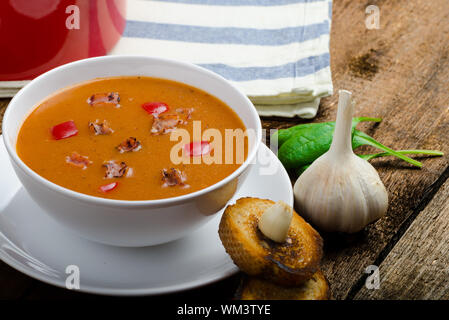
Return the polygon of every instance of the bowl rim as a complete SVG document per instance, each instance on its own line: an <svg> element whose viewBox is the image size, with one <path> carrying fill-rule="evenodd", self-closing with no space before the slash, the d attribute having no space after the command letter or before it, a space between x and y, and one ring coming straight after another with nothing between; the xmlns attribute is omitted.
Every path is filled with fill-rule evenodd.
<svg viewBox="0 0 449 320"><path fill-rule="evenodd" d="M92 204L98 205L118 207L158 207L186 202L218 189L222 187L239 176L252 163L256 156L262 140L262 129L259 116L254 106L247 96L241 92L242 91L223 77L215 73L200 66L191 63L170 59L141 55L117 55L113 56L106 56L96 57L79 60L65 64L50 70L33 79L26 85L13 97L5 111L2 124L2 132L4 143L10 157L16 166L36 182L50 190L68 198L78 200ZM168 198L149 200L123 200L98 197L78 192L61 186L41 176L26 165L18 155L15 146L12 146L10 142L9 127L15 127L10 122L9 118L16 103L31 88L38 86L50 76L56 73L60 73L68 69L83 65L87 63L96 63L96 61L110 60L137 59L146 59L153 62L159 62L172 65L176 67L181 67L188 68L196 72L202 73L219 81L232 88L235 94L240 98L248 105L250 114L255 120L256 128L256 134L253 148L250 151L246 159L236 170L226 177L214 184L202 189L184 195ZM185 82L175 79L168 79L170 80L185 83ZM36 104L29 110L33 110L38 106ZM49 95L53 94L64 88L60 88ZM23 125L23 121L17 124L19 126Z"/></svg>

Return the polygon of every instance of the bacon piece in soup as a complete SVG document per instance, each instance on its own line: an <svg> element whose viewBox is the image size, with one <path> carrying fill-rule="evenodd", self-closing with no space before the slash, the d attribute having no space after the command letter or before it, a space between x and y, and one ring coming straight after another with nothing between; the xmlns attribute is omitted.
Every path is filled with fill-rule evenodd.
<svg viewBox="0 0 449 320"><path fill-rule="evenodd" d="M178 124L183 124L183 120L176 114L166 114L168 115L155 116L153 122L151 130L151 133L154 135L166 134L176 129Z"/></svg>
<svg viewBox="0 0 449 320"><path fill-rule="evenodd" d="M179 170L180 169L171 168L167 170L166 168L162 169L162 176L163 186L171 186L169 187L178 186L182 186L187 187L189 186L184 183L187 179L185 173Z"/></svg>
<svg viewBox="0 0 449 320"><path fill-rule="evenodd" d="M103 162L103 167L105 167L106 168L105 177L109 179L113 178L128 177L132 175L132 169L127 166L125 162L118 162L114 160L111 160L104 163Z"/></svg>
<svg viewBox="0 0 449 320"><path fill-rule="evenodd" d="M191 115L194 110L193 108L179 108L174 111L177 113L165 114L166 115L153 114L153 118L154 118L151 130L151 133L154 135L166 134L176 129L178 125L186 125L191 118Z"/></svg>
<svg viewBox="0 0 449 320"><path fill-rule="evenodd" d="M119 93L115 92L111 92L109 93L97 93L92 95L87 99L87 103L93 106L100 104L114 104L116 108L120 107L120 97Z"/></svg>
<svg viewBox="0 0 449 320"><path fill-rule="evenodd" d="M177 111L176 112L185 116L185 121L190 120L193 112L194 110L194 108L179 108L175 110Z"/></svg>
<svg viewBox="0 0 449 320"><path fill-rule="evenodd" d="M116 146L120 153L128 152L132 151L135 152L141 149L141 143L135 137L131 137L124 140L120 145Z"/></svg>
<svg viewBox="0 0 449 320"><path fill-rule="evenodd" d="M87 156L83 156L76 152L72 152L71 155L66 157L66 162L71 165L84 169L86 169L91 163L92 165L92 161L89 160Z"/></svg>
<svg viewBox="0 0 449 320"><path fill-rule="evenodd" d="M107 121L105 119L102 123L101 121L97 119L95 122L90 122L88 123L89 129L92 132L96 135L108 135L113 133L114 131L109 125Z"/></svg>

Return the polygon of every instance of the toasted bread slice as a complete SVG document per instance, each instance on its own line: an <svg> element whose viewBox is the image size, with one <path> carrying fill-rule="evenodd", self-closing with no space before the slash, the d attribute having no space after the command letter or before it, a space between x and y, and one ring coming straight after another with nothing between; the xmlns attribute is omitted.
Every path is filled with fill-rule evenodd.
<svg viewBox="0 0 449 320"><path fill-rule="evenodd" d="M328 283L323 273L319 269L311 278L298 287L288 287L280 286L268 281L253 277L247 277L242 283L236 294L236 299L245 300L328 300L330 297L330 292Z"/></svg>
<svg viewBox="0 0 449 320"><path fill-rule="evenodd" d="M241 198L233 205L228 206L223 213L219 228L219 236L227 252L238 267L249 275L258 276L284 286L298 286L310 278L318 269L322 254L322 239L318 233L295 212L293 216L286 242L281 244L272 241L264 236L258 228L258 222L260 217L266 209L275 203L270 200L251 198Z"/></svg>

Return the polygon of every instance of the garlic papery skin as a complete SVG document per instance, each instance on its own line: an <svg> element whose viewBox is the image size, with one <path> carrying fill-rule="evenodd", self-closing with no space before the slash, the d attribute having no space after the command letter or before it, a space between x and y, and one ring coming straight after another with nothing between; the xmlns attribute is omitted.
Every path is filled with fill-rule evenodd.
<svg viewBox="0 0 449 320"><path fill-rule="evenodd" d="M324 154L313 162L311 166L299 177L294 186L295 205L298 213L324 231L354 233L360 231L367 225L385 215L388 207L388 194L377 172L369 162L355 155L352 149L352 116L354 107L351 101L351 93L340 89L336 125L331 148Z"/></svg>
<svg viewBox="0 0 449 320"><path fill-rule="evenodd" d="M279 243L282 243L286 241L293 214L293 209L284 202L282 201L278 201L272 206L266 209L262 215L259 220L258 226L263 235L272 240Z"/></svg>

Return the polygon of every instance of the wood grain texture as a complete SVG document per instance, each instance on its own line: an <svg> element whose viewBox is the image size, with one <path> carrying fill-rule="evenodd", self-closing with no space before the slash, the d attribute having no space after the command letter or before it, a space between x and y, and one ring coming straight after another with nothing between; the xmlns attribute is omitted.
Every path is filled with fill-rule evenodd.
<svg viewBox="0 0 449 320"><path fill-rule="evenodd" d="M405 1L373 1L335 0L333 6L333 16L331 38L331 66L335 93L339 88L352 91L357 102L356 116L382 117L384 121L378 125L365 123L359 127L385 145L398 149L416 148L439 149L447 155L441 158L423 159L424 169L413 168L401 161L381 159L372 161L389 192L390 204L387 216L370 226L365 231L353 236L325 235L325 253L323 269L331 284L333 295L336 299L345 299L364 275L364 269L375 261L379 255L387 246L400 228L413 214L414 210L426 195L435 191L432 186L448 165L449 103L449 6L445 0L427 1L423 0ZM370 77L364 77L350 69L349 65L367 54L376 65L378 71ZM323 100L316 121L334 120L336 114L337 94ZM381 29L368 31L365 26L365 7L370 4L379 5ZM281 128L304 122L292 120L288 122L268 119L263 123L265 128Z"/></svg>
<svg viewBox="0 0 449 320"><path fill-rule="evenodd" d="M369 290L364 287L356 294L355 299L449 299L449 181L447 181L424 210L420 214L379 267L379 271L381 279L379 290Z"/></svg>
<svg viewBox="0 0 449 320"><path fill-rule="evenodd" d="M418 170L396 160L379 160L373 161L390 195L390 205L387 216L354 237L336 237L328 238L323 268L330 281L334 296L338 299L347 298L350 290L364 274L364 268L373 263L401 226L412 214L414 209L431 189L431 185L435 182L448 165L449 105L449 61L448 57L449 41L449 7L446 1L369 1L369 4L377 4L380 9L381 30L367 30L364 25L366 1L335 1L333 27L331 38L331 54L335 89L345 88L353 92L358 103L356 115L381 117L385 120L377 126L368 124L361 127L381 142L396 149L419 148L438 149L445 152L446 157L423 160L424 169ZM370 79L359 78L347 68L352 58L374 51L379 71ZM322 105L323 119L334 118L337 100L334 95Z"/></svg>

